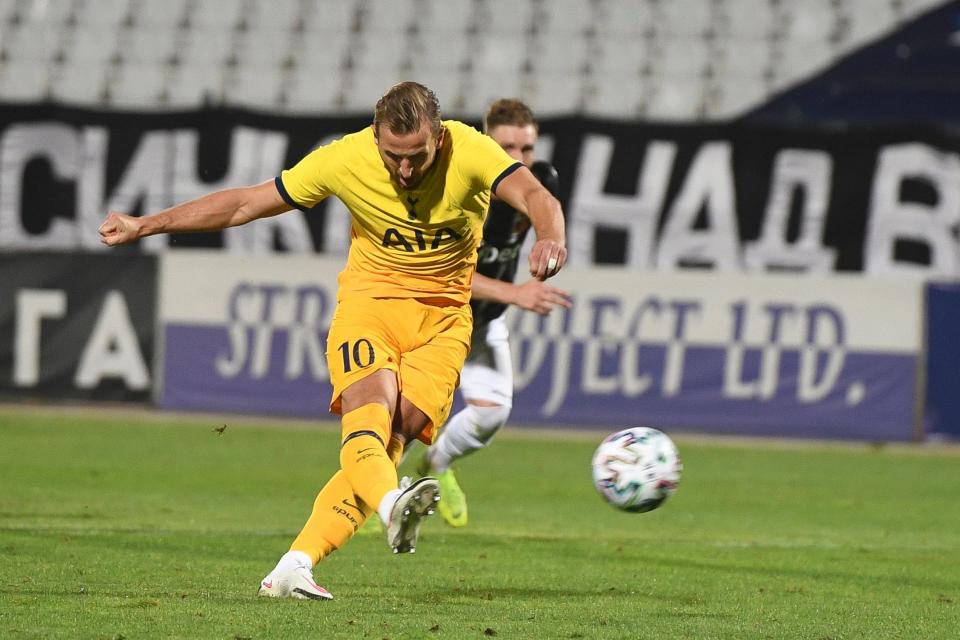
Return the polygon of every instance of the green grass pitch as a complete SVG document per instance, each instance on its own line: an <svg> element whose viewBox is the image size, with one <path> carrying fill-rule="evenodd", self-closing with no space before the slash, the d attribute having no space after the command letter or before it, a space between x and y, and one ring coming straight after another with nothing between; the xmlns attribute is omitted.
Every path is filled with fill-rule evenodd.
<svg viewBox="0 0 960 640"><path fill-rule="evenodd" d="M437 515L425 524L416 555L393 556L381 537L360 536L315 569L317 580L336 596L330 603L255 598L257 583L285 550L310 510L315 493L337 464L338 434L332 423L236 424L217 419L0 408L0 638L324 638L691 638L876 639L957 638L960 622L960 457L956 448L809 444L676 438L686 466L679 492L658 511L635 515L619 513L601 501L590 481L589 460L603 433L567 433L551 438L514 428L499 435L490 449L461 462L458 474L470 500L470 526L461 530L448 529Z"/></svg>

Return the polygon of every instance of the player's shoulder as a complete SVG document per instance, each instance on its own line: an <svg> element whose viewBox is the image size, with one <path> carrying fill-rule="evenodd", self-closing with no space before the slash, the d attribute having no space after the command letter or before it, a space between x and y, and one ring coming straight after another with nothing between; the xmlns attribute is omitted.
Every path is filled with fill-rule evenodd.
<svg viewBox="0 0 960 640"><path fill-rule="evenodd" d="M485 137L482 133L475 128L465 123L455 120L444 120L442 123L454 147L469 142Z"/></svg>
<svg viewBox="0 0 960 640"><path fill-rule="evenodd" d="M321 176L330 189L335 191L351 184L356 174L376 165L379 158L372 132L368 126L365 129L345 134L328 141L314 149L301 161L304 169L314 180Z"/></svg>
<svg viewBox="0 0 960 640"><path fill-rule="evenodd" d="M367 126L360 130L346 134L339 138L333 141L327 146L334 150L347 154L354 153L368 153L376 147L376 143L373 132L371 127Z"/></svg>

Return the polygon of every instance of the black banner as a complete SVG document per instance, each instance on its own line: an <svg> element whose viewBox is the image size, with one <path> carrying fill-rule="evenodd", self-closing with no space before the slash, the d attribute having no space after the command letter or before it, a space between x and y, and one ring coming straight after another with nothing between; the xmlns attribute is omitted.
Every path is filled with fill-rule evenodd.
<svg viewBox="0 0 960 640"><path fill-rule="evenodd" d="M104 255L39 253L0 253L0 398L21 400L36 398L118 400L146 400L151 396L157 272L155 256L141 255Z"/></svg>
<svg viewBox="0 0 960 640"><path fill-rule="evenodd" d="M632 268L670 271L689 268L751 273L785 270L807 272L920 273L926 275L959 275L957 229L960 218L960 138L948 131L919 127L793 129L745 124L663 126L572 118L542 121L541 157L553 160L561 177L560 196L568 212L571 264L624 264ZM269 180L320 143L367 125L369 118L309 118L277 117L229 109L160 114L101 113L50 106L19 107L0 107L0 250L101 250L96 229L108 209L138 214L153 212L214 190ZM220 247L239 253L290 252L343 253L347 247L349 219L342 204L332 199L309 212L287 214L216 234L145 238L138 249L150 251L193 246Z"/></svg>

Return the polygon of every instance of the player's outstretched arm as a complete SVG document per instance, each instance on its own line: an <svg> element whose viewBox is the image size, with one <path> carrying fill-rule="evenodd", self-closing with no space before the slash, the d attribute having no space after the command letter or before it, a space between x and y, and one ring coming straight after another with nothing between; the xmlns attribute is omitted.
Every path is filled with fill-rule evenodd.
<svg viewBox="0 0 960 640"><path fill-rule="evenodd" d="M257 219L276 215L290 209L289 205L283 200L273 180L258 185L218 191L149 216L137 217L111 211L99 228L101 243L111 246L128 243L147 236L163 233L176 233L214 231L240 225Z"/></svg>
<svg viewBox="0 0 960 640"><path fill-rule="evenodd" d="M475 298L513 305L525 310L535 312L541 315L547 315L557 306L568 308L572 306L569 292L552 286L536 279L530 280L520 285L487 277L479 273L475 273L472 285L472 296Z"/></svg>
<svg viewBox="0 0 960 640"><path fill-rule="evenodd" d="M529 217L537 238L529 254L530 275L539 280L543 280L557 274L566 261L565 234L564 219L560 203L534 176L525 166L515 171L500 182L495 195Z"/></svg>

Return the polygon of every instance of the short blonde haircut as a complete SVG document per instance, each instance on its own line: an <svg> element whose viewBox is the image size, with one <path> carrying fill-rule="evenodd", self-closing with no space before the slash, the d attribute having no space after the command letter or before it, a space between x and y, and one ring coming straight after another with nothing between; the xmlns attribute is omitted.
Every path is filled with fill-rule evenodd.
<svg viewBox="0 0 960 640"><path fill-rule="evenodd" d="M487 134L494 128L501 125L520 126L532 125L538 130L538 124L531 109L522 101L514 99L501 99L491 103L484 116L484 129Z"/></svg>
<svg viewBox="0 0 960 640"><path fill-rule="evenodd" d="M424 120L429 123L434 136L440 135L441 121L439 101L433 91L419 83L409 81L399 83L390 88L378 101L376 105L373 123L376 131L382 125L386 125L393 134L406 134L418 132Z"/></svg>

